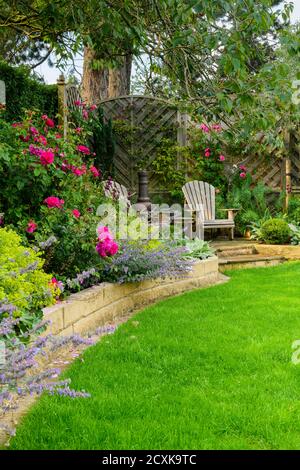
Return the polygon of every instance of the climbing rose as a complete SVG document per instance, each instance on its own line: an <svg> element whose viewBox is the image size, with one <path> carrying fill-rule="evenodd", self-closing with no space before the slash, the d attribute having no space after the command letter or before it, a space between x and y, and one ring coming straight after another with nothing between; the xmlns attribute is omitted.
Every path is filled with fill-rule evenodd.
<svg viewBox="0 0 300 470"><path fill-rule="evenodd" d="M211 153L209 152L211 152L210 149L211 148L206 148L205 151L205 157L209 157Z"/></svg>
<svg viewBox="0 0 300 470"><path fill-rule="evenodd" d="M88 111L84 109L82 113L83 117L83 119L87 120L89 115L88 116Z"/></svg>
<svg viewBox="0 0 300 470"><path fill-rule="evenodd" d="M86 155L90 155L90 153L91 153L89 148L86 146L82 145L78 145L77 148L78 151Z"/></svg>
<svg viewBox="0 0 300 470"><path fill-rule="evenodd" d="M220 155L219 160L221 161L225 161L225 156L224 155Z"/></svg>
<svg viewBox="0 0 300 470"><path fill-rule="evenodd" d="M206 124L202 123L200 126L200 128L204 131L202 132L209 133L210 131L210 130L208 126Z"/></svg>
<svg viewBox="0 0 300 470"><path fill-rule="evenodd" d="M42 165L48 165L53 163L54 159L54 153L50 150L41 150L40 153L40 161Z"/></svg>
<svg viewBox="0 0 300 470"><path fill-rule="evenodd" d="M80 107L78 106L82 106L83 103L79 100L75 100L74 103L74 105Z"/></svg>
<svg viewBox="0 0 300 470"><path fill-rule="evenodd" d="M97 105L93 104L92 106L91 104L90 110L92 111L97 109Z"/></svg>
<svg viewBox="0 0 300 470"><path fill-rule="evenodd" d="M217 132L223 131L222 130L222 129L221 125L217 124L214 124L212 127L212 129L216 131Z"/></svg>
<svg viewBox="0 0 300 470"><path fill-rule="evenodd" d="M56 134L55 135L56 140L57 139L61 139L62 137L62 135L58 133Z"/></svg>
<svg viewBox="0 0 300 470"><path fill-rule="evenodd" d="M36 128L32 126L31 128L30 126L30 132L35 135L37 135L39 132Z"/></svg>
<svg viewBox="0 0 300 470"><path fill-rule="evenodd" d="M81 168L80 168L73 166L71 168L72 173L76 175L77 176L83 176L81 175L86 174L86 165L82 165Z"/></svg>
<svg viewBox="0 0 300 470"><path fill-rule="evenodd" d="M28 223L27 227L26 229L27 233L33 233L37 228L37 224L32 220L31 219Z"/></svg>
<svg viewBox="0 0 300 470"><path fill-rule="evenodd" d="M49 208L62 208L63 204L64 204L64 200L57 198L59 197L50 196L44 200L44 202L48 207Z"/></svg>
<svg viewBox="0 0 300 470"><path fill-rule="evenodd" d="M240 174L240 178L245 179L246 177L246 173L245 172L241 172Z"/></svg>
<svg viewBox="0 0 300 470"><path fill-rule="evenodd" d="M91 172L95 178L100 176L100 172L99 171L95 166L91 166L90 169Z"/></svg>
<svg viewBox="0 0 300 470"><path fill-rule="evenodd" d="M244 165L240 165L239 168L241 171L246 172L246 167Z"/></svg>
<svg viewBox="0 0 300 470"><path fill-rule="evenodd" d="M73 209L72 211L72 215L73 214L75 218L79 218L81 215L80 211L77 209Z"/></svg>
<svg viewBox="0 0 300 470"><path fill-rule="evenodd" d="M42 118L44 121L46 125L47 126L52 128L55 127L54 121L47 116L48 115L43 115Z"/></svg>
<svg viewBox="0 0 300 470"><path fill-rule="evenodd" d="M25 135L27 136L21 135L19 136L20 140L22 140L24 142L28 142L30 139L30 135Z"/></svg>

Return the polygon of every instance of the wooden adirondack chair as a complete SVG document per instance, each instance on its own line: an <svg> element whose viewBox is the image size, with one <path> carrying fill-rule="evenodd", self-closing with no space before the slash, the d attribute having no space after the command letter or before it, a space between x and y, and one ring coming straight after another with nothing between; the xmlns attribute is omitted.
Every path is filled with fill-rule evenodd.
<svg viewBox="0 0 300 470"><path fill-rule="evenodd" d="M221 209L228 212L228 219L215 219L215 188L206 182L200 181L193 181L185 184L182 189L188 206L190 210L195 212L197 217L201 218L205 230L206 229L222 228L228 230L230 240L234 239L234 229L235 225L234 220L235 213L237 209Z"/></svg>
<svg viewBox="0 0 300 470"><path fill-rule="evenodd" d="M104 191L105 196L116 200L122 199L123 200L130 206L131 205L127 188L123 185L113 180L107 180L102 183Z"/></svg>

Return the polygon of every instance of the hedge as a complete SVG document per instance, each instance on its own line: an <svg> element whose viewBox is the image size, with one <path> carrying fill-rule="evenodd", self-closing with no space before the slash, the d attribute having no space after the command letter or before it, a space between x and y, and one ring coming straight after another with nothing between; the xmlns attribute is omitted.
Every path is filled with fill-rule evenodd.
<svg viewBox="0 0 300 470"><path fill-rule="evenodd" d="M57 85L45 85L30 77L29 72L25 67L12 67L0 60L0 80L4 80L6 87L6 109L5 116L8 121L20 120L24 114L24 111L30 109L37 109L43 113L47 114L52 117L55 117L58 111L58 102Z"/></svg>

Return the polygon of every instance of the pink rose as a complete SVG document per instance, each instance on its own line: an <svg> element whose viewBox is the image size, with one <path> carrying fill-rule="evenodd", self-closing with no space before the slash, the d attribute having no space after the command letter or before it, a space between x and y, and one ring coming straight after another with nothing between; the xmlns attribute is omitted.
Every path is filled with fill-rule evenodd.
<svg viewBox="0 0 300 470"><path fill-rule="evenodd" d="M32 126L31 128L30 126L30 131L33 135L37 135L39 132L36 128Z"/></svg>
<svg viewBox="0 0 300 470"><path fill-rule="evenodd" d="M79 134L81 133L82 129L83 128L77 127L75 130L76 133Z"/></svg>
<svg viewBox="0 0 300 470"><path fill-rule="evenodd" d="M79 107L82 106L83 102L82 104L81 100L75 100L74 103L74 105Z"/></svg>
<svg viewBox="0 0 300 470"><path fill-rule="evenodd" d="M43 115L42 118L44 121L46 125L47 126L51 128L55 127L54 121L47 116L48 115Z"/></svg>
<svg viewBox="0 0 300 470"><path fill-rule="evenodd" d="M214 124L212 127L212 129L216 131L217 132L223 131L222 130L222 129L221 125L217 124Z"/></svg>
<svg viewBox="0 0 300 470"><path fill-rule="evenodd" d="M91 172L95 178L99 177L100 176L100 172L95 166L91 166L90 169Z"/></svg>
<svg viewBox="0 0 300 470"><path fill-rule="evenodd" d="M210 130L208 126L206 124L202 123L200 126L200 128L204 131L202 132L209 133L210 131Z"/></svg>
<svg viewBox="0 0 300 470"><path fill-rule="evenodd" d="M89 148L87 146L83 145L78 145L77 148L78 151L86 155L90 155L90 153L91 153Z"/></svg>
<svg viewBox="0 0 300 470"><path fill-rule="evenodd" d="M54 153L50 150L41 150L40 155L40 160L41 164L45 166L48 165L52 164L54 160Z"/></svg>
<svg viewBox="0 0 300 470"><path fill-rule="evenodd" d="M224 155L220 155L219 160L221 161L225 161L225 156Z"/></svg>
<svg viewBox="0 0 300 470"><path fill-rule="evenodd" d="M90 106L90 110L93 111L97 109L97 105L94 104Z"/></svg>
<svg viewBox="0 0 300 470"><path fill-rule="evenodd" d="M58 139L62 139L62 135L58 133L56 135L55 133L55 138Z"/></svg>
<svg viewBox="0 0 300 470"><path fill-rule="evenodd" d="M57 198L59 197L50 196L44 200L44 202L48 207L49 208L59 208L61 209L64 203L64 200Z"/></svg>
<svg viewBox="0 0 300 470"><path fill-rule="evenodd" d="M111 245L109 252L109 253L111 256L115 255L118 251L119 247L117 243L115 242L114 241Z"/></svg>
<svg viewBox="0 0 300 470"><path fill-rule="evenodd" d="M21 141L26 142L28 142L30 139L30 135L23 136L25 135L20 135L19 137Z"/></svg>
<svg viewBox="0 0 300 470"><path fill-rule="evenodd" d="M83 119L87 120L89 116L88 111L84 109L83 108L82 116L83 114Z"/></svg>
<svg viewBox="0 0 300 470"><path fill-rule="evenodd" d="M245 172L241 172L240 174L240 178L243 179L247 178L246 177L246 173Z"/></svg>
<svg viewBox="0 0 300 470"><path fill-rule="evenodd" d="M72 215L73 214L75 218L79 218L81 215L80 211L77 209L73 209L72 211Z"/></svg>
<svg viewBox="0 0 300 470"><path fill-rule="evenodd" d="M240 165L239 168L240 170L246 172L247 171L245 166L244 165Z"/></svg>
<svg viewBox="0 0 300 470"><path fill-rule="evenodd" d="M32 220L30 220L27 225L26 232L29 233L33 233L37 228L37 224Z"/></svg>

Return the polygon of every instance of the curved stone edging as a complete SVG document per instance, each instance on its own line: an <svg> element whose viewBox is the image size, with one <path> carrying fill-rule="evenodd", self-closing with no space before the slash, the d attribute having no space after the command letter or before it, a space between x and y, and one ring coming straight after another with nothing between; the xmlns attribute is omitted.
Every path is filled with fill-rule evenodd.
<svg viewBox="0 0 300 470"><path fill-rule="evenodd" d="M65 301L57 304L55 306L44 309L44 318L51 321L51 323L47 331L54 334L69 335L74 333L83 334L94 330L98 327L119 317L133 310L137 309L155 301L190 290L215 284L226 278L218 273L218 258L214 256L206 260L196 262L191 272L184 279L175 279L148 281L120 285L118 284L104 283L72 295Z"/></svg>

